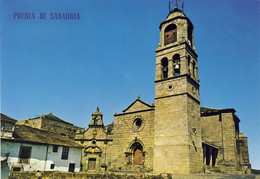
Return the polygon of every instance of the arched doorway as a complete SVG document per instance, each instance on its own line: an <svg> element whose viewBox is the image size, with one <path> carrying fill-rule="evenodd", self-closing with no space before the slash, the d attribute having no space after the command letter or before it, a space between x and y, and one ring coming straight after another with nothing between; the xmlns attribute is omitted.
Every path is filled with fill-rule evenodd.
<svg viewBox="0 0 260 179"><path fill-rule="evenodd" d="M133 161L133 165L142 165L143 163L143 156L144 158L143 153L143 149L142 145L138 142L136 142L132 145L131 149L132 147Z"/></svg>

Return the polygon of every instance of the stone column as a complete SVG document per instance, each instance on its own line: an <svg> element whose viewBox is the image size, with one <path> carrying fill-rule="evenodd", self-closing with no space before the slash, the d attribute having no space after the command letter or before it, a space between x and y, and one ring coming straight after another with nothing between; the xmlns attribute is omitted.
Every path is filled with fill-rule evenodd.
<svg viewBox="0 0 260 179"><path fill-rule="evenodd" d="M168 76L169 78L174 76L174 65L173 67L174 63L173 65L173 61L174 60L170 59L168 61Z"/></svg>

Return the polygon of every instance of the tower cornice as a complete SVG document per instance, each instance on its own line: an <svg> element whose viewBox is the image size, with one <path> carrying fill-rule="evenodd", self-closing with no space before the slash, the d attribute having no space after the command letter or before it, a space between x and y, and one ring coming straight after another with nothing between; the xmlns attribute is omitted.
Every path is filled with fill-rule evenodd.
<svg viewBox="0 0 260 179"><path fill-rule="evenodd" d="M158 53L164 51L168 49L172 49L173 47L182 46L180 45L185 45L185 46L190 53L191 51L191 53L196 59L198 56L195 50L191 47L187 41L186 41L179 43L165 46L163 47L158 47L155 52Z"/></svg>
<svg viewBox="0 0 260 179"><path fill-rule="evenodd" d="M192 83L198 87L200 86L199 82L190 77L188 74L182 74L184 75L180 75L175 77L166 78L166 79L155 80L154 83L158 83L171 80L172 79L176 79L184 77L188 77L186 78L192 82Z"/></svg>
<svg viewBox="0 0 260 179"><path fill-rule="evenodd" d="M187 15L184 14L184 16L179 15L172 18L170 18L168 19L169 15L170 17L170 13L167 18L167 20L166 20L162 22L161 23L159 27L160 31L163 25L173 21L177 19L185 19L189 22L188 23L192 25L193 28L193 25L189 18L185 16Z"/></svg>
<svg viewBox="0 0 260 179"><path fill-rule="evenodd" d="M186 95L193 100L199 105L200 105L200 101L199 100L195 98L191 95L189 93L185 92L185 93L174 94L172 95L161 97L156 97L155 100L167 98L177 96Z"/></svg>

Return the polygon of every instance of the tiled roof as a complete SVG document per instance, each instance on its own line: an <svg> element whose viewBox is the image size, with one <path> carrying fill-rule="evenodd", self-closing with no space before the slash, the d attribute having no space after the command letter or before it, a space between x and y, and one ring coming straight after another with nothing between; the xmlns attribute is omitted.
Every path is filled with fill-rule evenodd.
<svg viewBox="0 0 260 179"><path fill-rule="evenodd" d="M221 109L207 107L201 107L200 110L201 108L201 113L210 112L217 112Z"/></svg>
<svg viewBox="0 0 260 179"><path fill-rule="evenodd" d="M212 108L206 107L202 107L200 109L201 111L201 115L202 117L205 116L217 115L223 113L233 113L234 115L234 119L238 121L239 123L240 121L239 117L234 113L236 112L234 108L226 108L222 109Z"/></svg>
<svg viewBox="0 0 260 179"><path fill-rule="evenodd" d="M108 133L109 133L113 130L114 126L114 123L112 123L105 126L105 128L106 128Z"/></svg>
<svg viewBox="0 0 260 179"><path fill-rule="evenodd" d="M201 110L202 115L204 113L211 113L226 112L234 112L236 111L232 108L219 109L215 108L206 107L202 107L200 108Z"/></svg>
<svg viewBox="0 0 260 179"><path fill-rule="evenodd" d="M70 123L63 120L56 116L51 113L49 114L44 114L38 117L36 117L32 119L29 120L39 119L39 118L51 120L60 122L65 123L70 125L74 125Z"/></svg>
<svg viewBox="0 0 260 179"><path fill-rule="evenodd" d="M82 146L74 141L75 140L70 139L67 137L59 135L56 133L54 133L33 128L27 126L21 125L16 125L15 128L13 136L15 138L12 140L19 142L24 142L42 144L47 144L63 146L76 147L82 147Z"/></svg>
<svg viewBox="0 0 260 179"><path fill-rule="evenodd" d="M4 114L0 113L1 115L1 122L2 120L7 121L13 123L14 123L18 120L16 120Z"/></svg>

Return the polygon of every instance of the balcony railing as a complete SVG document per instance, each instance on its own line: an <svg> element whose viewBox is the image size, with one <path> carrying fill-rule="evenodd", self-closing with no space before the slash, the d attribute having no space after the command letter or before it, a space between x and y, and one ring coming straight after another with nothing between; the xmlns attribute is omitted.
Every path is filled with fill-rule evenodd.
<svg viewBox="0 0 260 179"><path fill-rule="evenodd" d="M29 164L30 163L30 159L23 159L19 158L18 163L25 164Z"/></svg>

